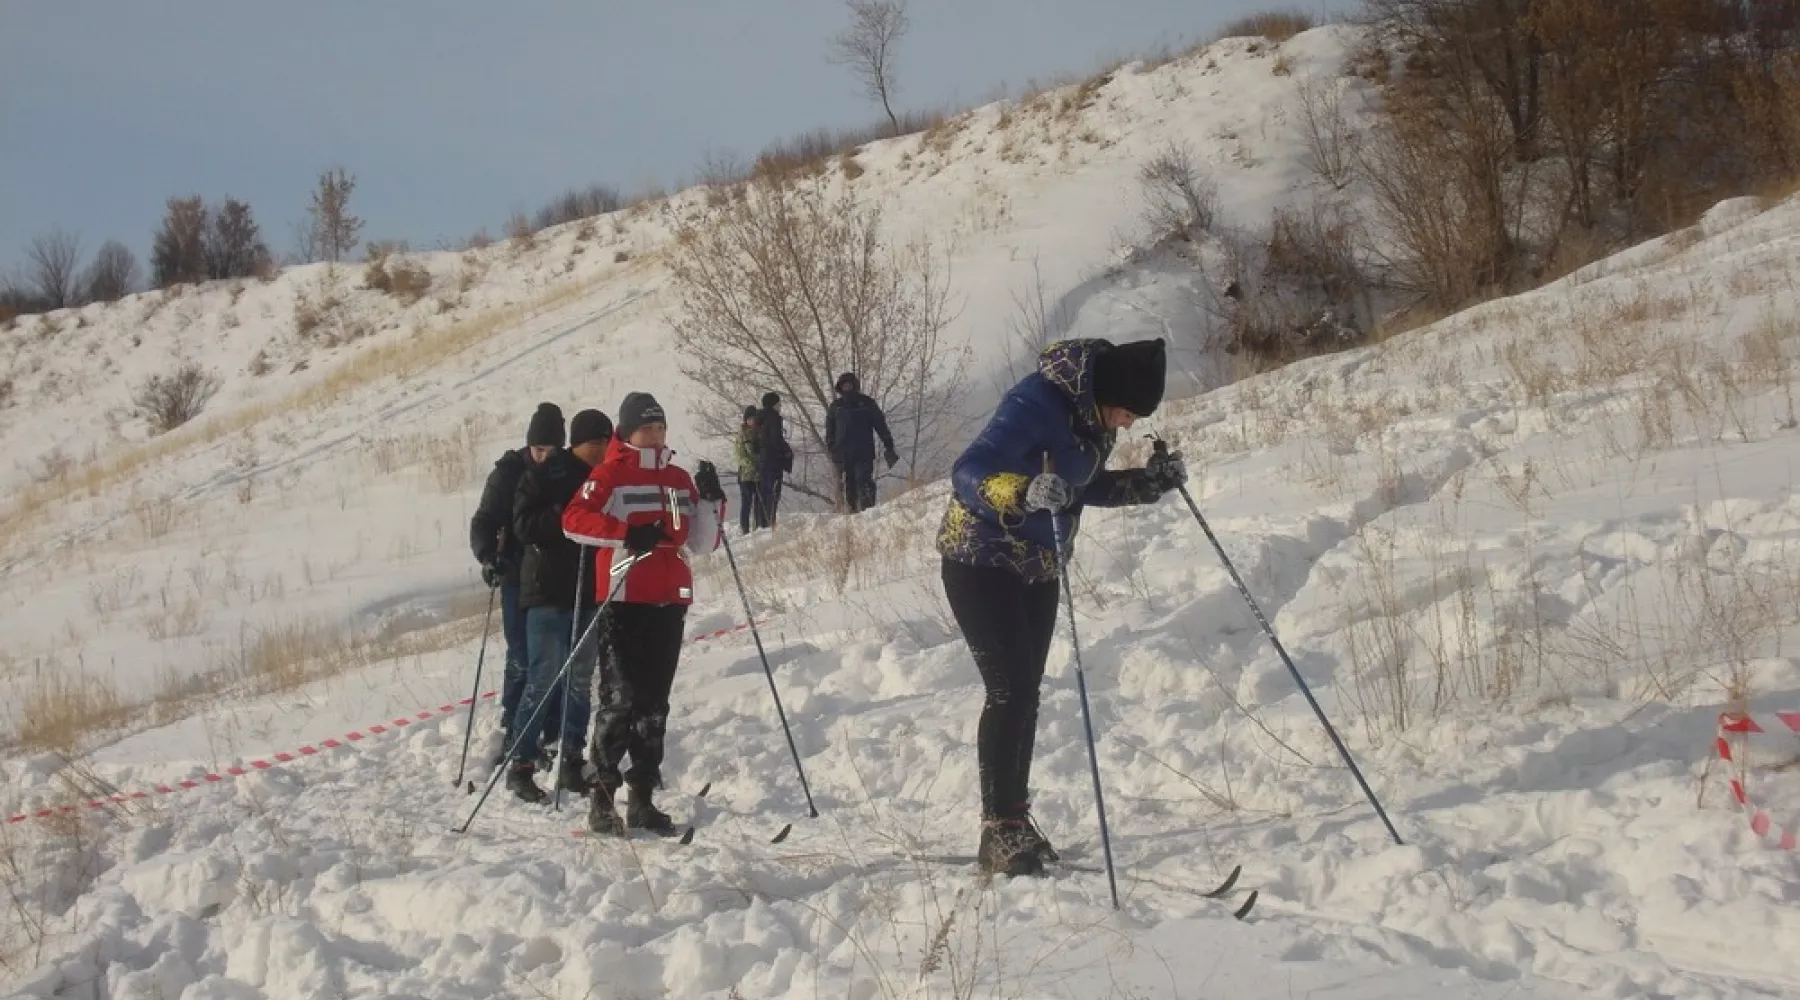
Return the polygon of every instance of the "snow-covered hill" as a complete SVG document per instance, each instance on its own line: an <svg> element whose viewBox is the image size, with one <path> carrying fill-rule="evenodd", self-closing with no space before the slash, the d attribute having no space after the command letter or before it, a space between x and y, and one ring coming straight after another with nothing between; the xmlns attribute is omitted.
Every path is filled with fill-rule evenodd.
<svg viewBox="0 0 1800 1000"><path fill-rule="evenodd" d="M1293 997L1775 997L1800 993L1795 854L1770 850L1731 808L1710 745L1720 708L1791 709L1799 703L1795 368L1800 342L1800 203L1725 202L1698 226L1408 335L1173 402L1152 424L1190 456L1194 496L1408 841L1389 842L1183 504L1091 515L1077 549L1074 589L1124 906L1111 913L1104 876L1083 871L983 888L960 866L905 858L974 850L976 677L942 600L931 543L946 487L921 487L856 518L793 517L777 533L732 539L821 816L810 820L750 636L735 631L690 645L673 696L668 802L699 825L692 846L571 837L582 816L496 798L457 836L472 799L454 786L463 716L435 710L468 695L482 609L462 540L484 463L540 398L610 408L629 387L688 404L663 350L668 291L654 215L609 223L556 283L578 227L543 235L536 255L500 249L465 309L511 309L467 336L389 331L339 350L365 373L306 396L334 362L231 379L214 410L230 431L144 459L15 522L0 588L15 725L44 721L52 677L103 677L126 698L165 695L165 705L73 764L51 753L5 760L9 812L97 800L101 804L0 826L0 957L14 993L51 997ZM1285 112L1295 82L1343 55L1342 28L1288 42L1289 77L1243 39L1150 72L1120 71L1078 116L977 113L933 155L908 138L863 153L860 183L892 195L908 220L965 227L955 267L978 372L997 377L1010 362L998 331L1038 273L1076 334L1138 337L1192 310L1191 276L1152 264L1119 270L1142 156L1174 134L1204 140L1228 210L1246 222L1306 183ZM28 347L41 373L19 383L0 443L26 468L49 446L130 455L136 427L91 416L124 398L118 374L99 377L144 297ZM1087 867L1101 859L1066 631L1053 651L1039 738L1034 807L1050 836ZM316 270L243 290L237 328L223 328L224 288L198 292L187 350L221 368L248 364ZM1750 742L1749 793L1778 817L1800 818L1800 780L1772 735ZM689 633L700 636L745 620L723 558L705 559ZM309 657L335 672L309 684L182 693L182 679L266 677L268 664ZM1244 925L1198 893L1238 863L1261 902ZM124 380L163 363L157 326L160 310ZM1191 341L1178 374L1205 381L1209 354ZM483 704L476 753L494 735Z"/></svg>

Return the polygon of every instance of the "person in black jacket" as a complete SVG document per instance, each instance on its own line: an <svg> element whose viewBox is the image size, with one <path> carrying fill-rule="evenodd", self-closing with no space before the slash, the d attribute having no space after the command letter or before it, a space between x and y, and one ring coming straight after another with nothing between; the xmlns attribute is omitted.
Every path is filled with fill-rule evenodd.
<svg viewBox="0 0 1800 1000"><path fill-rule="evenodd" d="M470 546L487 586L499 589L502 609L502 626L506 651L501 698L502 730L511 733L514 715L525 684L528 653L524 614L520 606L520 569L524 548L514 540L512 529L514 502L519 483L527 469L539 464L563 446L565 433L563 414L554 403L540 403L527 425L526 447L503 453L489 473L479 503L470 523Z"/></svg>
<svg viewBox="0 0 1800 1000"><path fill-rule="evenodd" d="M593 560L583 560L579 545L566 537L562 525L563 509L603 458L614 427L603 412L591 409L578 412L569 424L569 451L560 451L526 472L518 487L513 516L513 531L525 549L520 574L520 602L525 611L530 656L524 690L516 714L521 723L530 718L544 700L541 742L550 747L560 738L562 751L556 779L562 787L582 796L589 792L581 752L586 740L598 646L591 641L572 662L562 687L552 683L569 655L572 638L584 631L596 610L586 598L595 592ZM508 766L507 787L526 802L540 802L546 795L534 782L535 760L523 754ZM582 604L579 624L575 611Z"/></svg>
<svg viewBox="0 0 1800 1000"><path fill-rule="evenodd" d="M825 437L833 465L841 472L845 509L852 514L874 507L876 499L875 468L875 438L879 437L884 449L883 456L888 468L893 468L899 458L883 412L873 399L861 392L858 378L854 373L846 372L839 376L835 386L837 396L826 412Z"/></svg>
<svg viewBox="0 0 1800 1000"><path fill-rule="evenodd" d="M757 417L760 470L760 493L762 501L762 513L768 527L773 528L776 523L783 476L792 470L793 453L785 438L783 418L780 412L781 396L772 390L762 397L762 408Z"/></svg>

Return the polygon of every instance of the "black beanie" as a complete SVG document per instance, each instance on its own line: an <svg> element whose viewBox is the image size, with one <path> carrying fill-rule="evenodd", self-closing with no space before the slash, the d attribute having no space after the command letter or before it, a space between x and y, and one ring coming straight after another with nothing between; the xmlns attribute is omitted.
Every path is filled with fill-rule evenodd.
<svg viewBox="0 0 1800 1000"><path fill-rule="evenodd" d="M1166 362L1165 342L1161 337L1153 340L1138 341L1102 349L1096 358L1094 394L1097 404L1123 407L1139 417L1151 416L1161 402L1165 386Z"/></svg>
<svg viewBox="0 0 1800 1000"><path fill-rule="evenodd" d="M569 446L574 447L592 441L601 441L609 439L613 432L613 424L609 417L599 410L589 409L578 412L569 423Z"/></svg>
<svg viewBox="0 0 1800 1000"><path fill-rule="evenodd" d="M853 392L861 391L858 377L852 372L845 372L838 377L835 384L836 390L840 392L848 391Z"/></svg>
<svg viewBox="0 0 1800 1000"><path fill-rule="evenodd" d="M638 429L650 423L667 423L665 413L653 396L647 393L634 392L627 395L620 407L617 431L621 438L627 439Z"/></svg>
<svg viewBox="0 0 1800 1000"><path fill-rule="evenodd" d="M527 433L527 446L564 446L565 439L564 417L559 407L552 403L542 402L537 408L530 420Z"/></svg>
<svg viewBox="0 0 1800 1000"><path fill-rule="evenodd" d="M778 393L772 391L765 394L762 398L761 403L764 408L772 408L778 406L780 402L780 397Z"/></svg>
<svg viewBox="0 0 1800 1000"><path fill-rule="evenodd" d="M746 406L743 413L743 419L748 420L756 418L760 412L756 406Z"/></svg>

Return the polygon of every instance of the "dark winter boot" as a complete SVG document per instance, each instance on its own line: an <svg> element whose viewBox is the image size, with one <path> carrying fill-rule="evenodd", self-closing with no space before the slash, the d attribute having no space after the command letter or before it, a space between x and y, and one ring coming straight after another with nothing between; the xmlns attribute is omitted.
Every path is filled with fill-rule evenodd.
<svg viewBox="0 0 1800 1000"><path fill-rule="evenodd" d="M1047 864L1056 862L1060 860L1060 855L1055 849L1035 821L1028 810L1023 817L1026 832L1032 844L1032 848L1040 860Z"/></svg>
<svg viewBox="0 0 1800 1000"><path fill-rule="evenodd" d="M563 789L578 795L588 795L594 786L588 780L585 774L586 762L577 754L565 754L558 768L558 785Z"/></svg>
<svg viewBox="0 0 1800 1000"><path fill-rule="evenodd" d="M591 794L588 824L589 829L596 834L604 836L625 837L627 833L625 822L620 816L615 805L616 788L597 783L591 786Z"/></svg>
<svg viewBox="0 0 1800 1000"><path fill-rule="evenodd" d="M1044 863L1037 850L1038 840L1032 835L1029 825L1023 820L987 820L983 825L978 853L978 865L983 872L992 875L1019 876L1035 876L1044 874Z"/></svg>
<svg viewBox="0 0 1800 1000"><path fill-rule="evenodd" d="M627 826L633 829L641 829L665 836L674 834L676 828L670 816L656 808L652 802L650 787L633 785L629 790L626 820Z"/></svg>
<svg viewBox="0 0 1800 1000"><path fill-rule="evenodd" d="M531 761L518 761L509 766L506 778L506 786L516 797L528 803L540 803L547 798L546 793L536 785L534 778L535 766Z"/></svg>

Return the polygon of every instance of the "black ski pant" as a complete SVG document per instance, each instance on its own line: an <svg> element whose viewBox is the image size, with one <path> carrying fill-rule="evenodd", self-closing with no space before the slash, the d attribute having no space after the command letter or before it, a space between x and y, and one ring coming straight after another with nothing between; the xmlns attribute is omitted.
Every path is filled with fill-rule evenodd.
<svg viewBox="0 0 1800 1000"><path fill-rule="evenodd" d="M847 512L855 513L872 508L875 504L876 494L874 463L872 459L865 461L848 461L842 467L844 496Z"/></svg>
<svg viewBox="0 0 1800 1000"><path fill-rule="evenodd" d="M601 657L599 695L590 756L600 786L616 791L623 783L646 791L660 787L670 694L684 635L686 606L614 602L609 609L609 621L602 624L607 630L609 654ZM631 766L622 776L619 768L628 754Z"/></svg>
<svg viewBox="0 0 1800 1000"><path fill-rule="evenodd" d="M758 482L740 480L740 525L743 534L749 534L753 524L759 528L768 528L768 520L762 505L761 491Z"/></svg>
<svg viewBox="0 0 1800 1000"><path fill-rule="evenodd" d="M978 725L978 758L983 819L1020 818L1029 807L1029 782L1042 680L1058 614L1058 581L1029 583L1007 569L970 566L945 559L941 567L946 596L985 686L985 698Z"/></svg>

